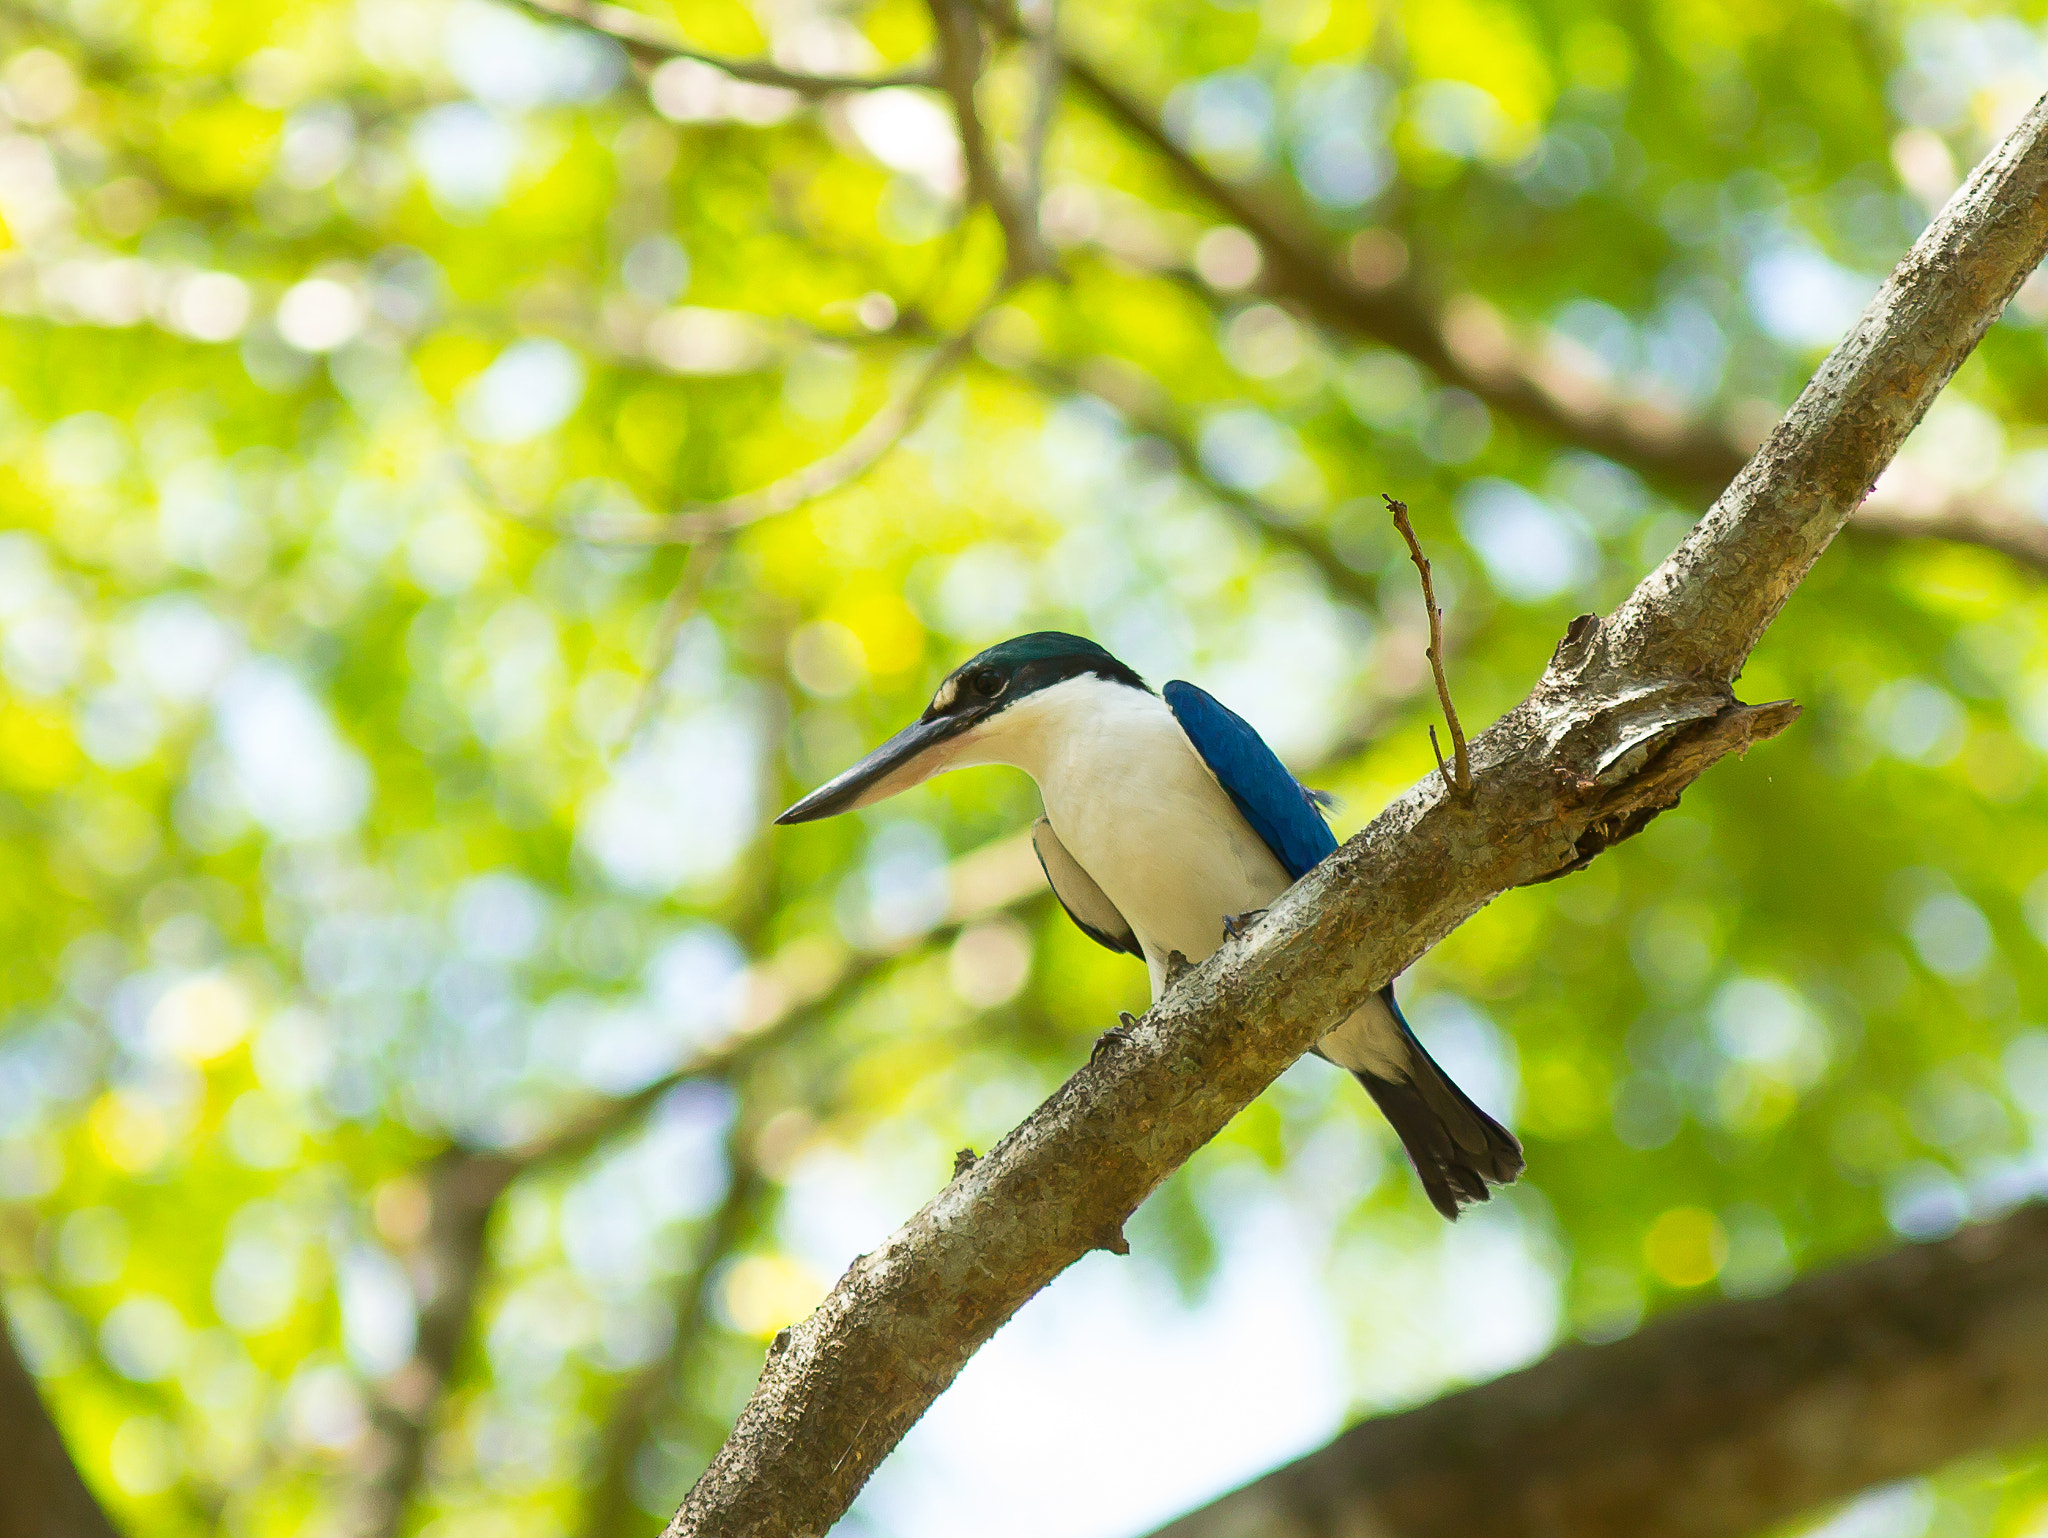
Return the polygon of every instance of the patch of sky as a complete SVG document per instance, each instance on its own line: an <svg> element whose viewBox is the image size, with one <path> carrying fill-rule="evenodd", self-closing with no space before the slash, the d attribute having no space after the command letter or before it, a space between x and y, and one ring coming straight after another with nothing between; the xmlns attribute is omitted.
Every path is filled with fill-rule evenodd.
<svg viewBox="0 0 2048 1538"><path fill-rule="evenodd" d="M1350 683L1355 659L1363 654L1362 639L1322 597L1315 583L1289 568L1261 572L1252 583L1251 611L1230 661L1209 670L1212 692L1251 722L1279 754L1301 763L1318 757L1346 727L1340 703Z"/></svg>
<svg viewBox="0 0 2048 1538"><path fill-rule="evenodd" d="M886 1467L855 1509L881 1529L917 1538L956 1533L961 1509L978 1512L977 1533L993 1538L1059 1533L1068 1538L1097 1538L1149 1529L1180 1511L1322 1442L1344 1420L1351 1387L1327 1343L1343 1334L1322 1290L1307 1281L1320 1273L1328 1235L1306 1231L1282 1205L1267 1205L1245 1214L1218 1237L1221 1266L1196 1307L1183 1306L1166 1275L1087 1258L1030 1304L965 1368L959 1380L905 1439L905 1456ZM854 1253L844 1247L819 1274L835 1274ZM1032 1476L1051 1461L1064 1470L1057 1481ZM1071 1387L1084 1379L1095 1388L1078 1400Z"/></svg>
<svg viewBox="0 0 2048 1538"><path fill-rule="evenodd" d="M459 0L447 13L443 34L443 59L449 71L470 95L493 106L516 111L551 104L597 101L610 94L627 75L627 61L621 47L587 28L544 25L508 8L481 0Z"/></svg>
<svg viewBox="0 0 2048 1538"><path fill-rule="evenodd" d="M374 995L401 996L425 986L438 950L439 938L418 916L400 912L340 912L319 913L308 927L299 951L303 981L317 998L344 1000Z"/></svg>
<svg viewBox="0 0 2048 1538"><path fill-rule="evenodd" d="M1497 1201L1443 1232L1442 1286L1438 1306L1442 1318L1470 1321L1469 1329L1449 1333L1446 1367L1454 1378L1490 1379L1534 1360L1555 1340L1562 1318L1562 1295L1555 1241L1540 1224L1541 1205Z"/></svg>
<svg viewBox="0 0 2048 1538"><path fill-rule="evenodd" d="M510 1289L499 1303L482 1335L500 1398L515 1400L542 1393L567 1357L594 1334L595 1309L589 1294L577 1284L578 1278L556 1267L532 1275ZM492 1442L503 1444L502 1431L494 1438L490 1421L483 1428L485 1446L479 1447L479 1462L488 1466Z"/></svg>
<svg viewBox="0 0 2048 1538"><path fill-rule="evenodd" d="M1140 572L1129 548L1117 530L1096 522L1080 523L1070 528L1041 560L1040 572L1050 594L1065 606L1085 613L1108 607L1140 582Z"/></svg>
<svg viewBox="0 0 2048 1538"><path fill-rule="evenodd" d="M2002 1057L2004 1077L2013 1100L2037 1126L2036 1139L2048 1144L2048 1029L2036 1026L2019 1031L2007 1045Z"/></svg>
<svg viewBox="0 0 2048 1538"><path fill-rule="evenodd" d="M669 234L653 234L638 240L627 251L621 263L621 277L630 292L645 303L656 306L671 305L687 291L692 272L690 259L684 247Z"/></svg>
<svg viewBox="0 0 2048 1538"><path fill-rule="evenodd" d="M1716 992L1708 1007L1708 1022L1719 1048L1732 1060L1772 1071L1787 1083L1800 1087L1816 1082L1829 1061L1829 1040L1826 1028L1802 996L1776 979L1744 976L1728 980Z"/></svg>
<svg viewBox="0 0 2048 1538"><path fill-rule="evenodd" d="M1797 1538L1919 1538L1930 1529L1936 1510L1936 1502L1932 1491L1924 1480L1913 1480L1877 1488L1858 1496L1823 1521L1797 1532Z"/></svg>
<svg viewBox="0 0 2048 1538"><path fill-rule="evenodd" d="M1546 498L1571 509L1601 537L1616 534L1630 526L1651 504L1650 494L1638 475L1595 454L1574 450L1558 454L1545 473L1544 488Z"/></svg>
<svg viewBox="0 0 2048 1538"><path fill-rule="evenodd" d="M474 102L450 102L429 109L415 118L408 137L409 152L425 178L431 197L444 216L458 222L474 220L496 208L505 197L519 153L520 137L517 128L497 113Z"/></svg>
<svg viewBox="0 0 2048 1538"><path fill-rule="evenodd" d="M133 1292L114 1306L101 1323L100 1340L102 1355L118 1374L134 1382L154 1383L172 1376L183 1361L190 1339L191 1329L174 1305L159 1295Z"/></svg>
<svg viewBox="0 0 2048 1538"><path fill-rule="evenodd" d="M152 697L141 691L118 684L96 690L86 699L77 717L76 731L79 744L95 762L117 771L146 761L154 752L163 729L162 717Z"/></svg>
<svg viewBox="0 0 2048 1538"><path fill-rule="evenodd" d="M278 177L288 186L308 191L328 184L346 168L356 152L357 124L347 104L337 101L317 101L296 109L286 120L278 140L276 165Z"/></svg>
<svg viewBox="0 0 2048 1538"><path fill-rule="evenodd" d="M1046 474L1040 486L1049 509L1090 519L1095 514L1094 500L1105 491L1120 469L1127 444L1123 418L1110 407L1092 397L1076 397L1060 402L1047 412L1040 436L1040 453Z"/></svg>
<svg viewBox="0 0 2048 1538"><path fill-rule="evenodd" d="M119 422L102 412L89 411L67 416L45 429L41 442L44 473L59 486L72 491L90 491L109 485L127 470L132 458L128 436Z"/></svg>
<svg viewBox="0 0 2048 1538"><path fill-rule="evenodd" d="M245 1204L230 1219L226 1244L213 1273L211 1293L217 1315L231 1327L246 1334L265 1333L288 1318L307 1280L302 1241L292 1216L274 1204L260 1201Z"/></svg>
<svg viewBox="0 0 2048 1538"><path fill-rule="evenodd" d="M871 835L861 868L843 890L840 911L841 925L858 944L889 944L926 932L944 917L951 899L948 852L936 830L922 821L896 820L882 824Z"/></svg>
<svg viewBox="0 0 2048 1538"><path fill-rule="evenodd" d="M509 346L465 388L458 404L458 415L465 429L480 441L497 444L521 443L559 427L581 403L585 387L585 368L576 351L551 338L525 338Z"/></svg>
<svg viewBox="0 0 2048 1538"><path fill-rule="evenodd" d="M1411 94L1410 115L1416 134L1427 145L1446 155L1467 160L1498 160L1512 142L1513 126L1492 94L1477 85L1463 81L1439 79L1424 83Z"/></svg>
<svg viewBox="0 0 2048 1538"><path fill-rule="evenodd" d="M87 1033L76 1021L64 1016L52 1016L33 1023L14 1020L0 1043L0 1135L12 1135L36 1126L46 1113L77 1101L93 1087L95 1077L93 1061L99 1055Z"/></svg>
<svg viewBox="0 0 2048 1538"><path fill-rule="evenodd" d="M260 518L247 504L225 466L212 459L190 459L169 470L158 483L157 540L165 556L174 563L231 582L247 581L259 573L268 553L269 540Z"/></svg>
<svg viewBox="0 0 2048 1538"><path fill-rule="evenodd" d="M562 692L564 669L556 622L546 606L523 597L509 600L495 611L479 632L475 654L482 673L465 692L469 715L479 738L499 749L531 744L548 724Z"/></svg>
<svg viewBox="0 0 2048 1538"><path fill-rule="evenodd" d="M1512 481L1490 477L1471 482L1458 496L1457 521L1466 543L1478 554L1494 587L1505 596L1519 602L1540 602L1587 582L1599 571L1598 548L1577 514L1555 506Z"/></svg>
<svg viewBox="0 0 2048 1538"><path fill-rule="evenodd" d="M1257 492L1281 479L1301 455L1300 441L1294 432L1257 407L1241 406L1214 411L1205 418L1198 433L1198 450L1204 469L1223 484L1239 491Z"/></svg>
<svg viewBox="0 0 2048 1538"><path fill-rule="evenodd" d="M1951 1171L1930 1161L1918 1161L1896 1171L1886 1183L1883 1199L1887 1220L1894 1232L1911 1241L1926 1241L1945 1237L1960 1227L1969 1214L1969 1200L1963 1185Z"/></svg>
<svg viewBox="0 0 2048 1538"><path fill-rule="evenodd" d="M350 831L361 821L372 799L373 781L367 763L336 728L324 705L286 664L274 659L256 658L235 666L215 693L215 726L242 806L255 821L275 837L286 840L331 838Z"/></svg>
<svg viewBox="0 0 2048 1538"><path fill-rule="evenodd" d="M1387 80L1377 70L1326 62L1308 70L1288 101L1297 176L1304 190L1317 202L1334 209L1357 209L1378 195L1392 180L1395 165L1384 136L1392 97Z"/></svg>
<svg viewBox="0 0 2048 1538"><path fill-rule="evenodd" d="M990 643L1014 633L1018 621L1034 603L1036 586L1031 560L1016 547L987 541L970 547L947 563L935 589L937 619L944 632L972 645Z"/></svg>
<svg viewBox="0 0 2048 1538"><path fill-rule="evenodd" d="M956 190L963 176L961 150L952 114L929 94L900 88L861 93L847 105L847 122L864 148L885 166L915 178L924 187L945 195Z"/></svg>
<svg viewBox="0 0 2048 1538"><path fill-rule="evenodd" d="M1277 115L1273 92L1263 79L1248 70L1226 69L1177 87L1167 100L1164 116L1168 130L1176 140L1230 175L1243 175L1265 165L1273 154Z"/></svg>
<svg viewBox="0 0 2048 1538"><path fill-rule="evenodd" d="M1923 1143L1946 1150L1960 1165L1973 1166L1995 1157L2010 1145L2014 1128L2004 1101L1987 1086L1996 1081L1990 1062L1966 1057L1938 1065L1929 1070L1906 1098L1909 1125Z"/></svg>
<svg viewBox="0 0 2048 1538"><path fill-rule="evenodd" d="M1337 377L1338 390L1353 413L1366 425L1385 431L1413 431L1422 421L1428 393L1418 366L1402 354L1382 349L1369 349L1358 354Z"/></svg>
<svg viewBox="0 0 2048 1538"><path fill-rule="evenodd" d="M1980 908L1963 895L1950 891L1935 891L1917 902L1907 923L1907 934L1921 960L1930 970L1952 981L1968 981L1982 974L1994 951L1994 938L1988 921Z"/></svg>
<svg viewBox="0 0 2048 1538"><path fill-rule="evenodd" d="M643 984L648 1001L664 1023L664 1032L673 1050L701 1047L721 1037L738 1024L747 999L747 957L730 933L714 925L699 923L667 941L653 954L643 971Z"/></svg>
<svg viewBox="0 0 2048 1538"><path fill-rule="evenodd" d="M1948 690L1923 678L1894 679L1874 691L1864 709L1865 728L1897 758L1929 768L1949 763L1960 753L1967 739L1968 717L1963 707Z"/></svg>
<svg viewBox="0 0 2048 1538"><path fill-rule="evenodd" d="M1666 301L1657 311L1638 322L1609 305L1586 298L1569 301L1552 317L1552 329L1582 350L1580 366L1590 366L1606 380L1627 380L1668 397L1674 406L1695 407L1711 399L1719 386L1728 351L1727 339L1709 307L1695 297L1681 296Z"/></svg>
<svg viewBox="0 0 2048 1538"><path fill-rule="evenodd" d="M110 652L119 678L141 686L165 704L188 707L208 697L244 653L244 642L238 627L215 612L196 594L172 592L142 601L123 612L111 627Z"/></svg>
<svg viewBox="0 0 2048 1538"><path fill-rule="evenodd" d="M9 682L24 695L42 698L59 692L74 680L84 664L91 632L82 608L52 570L40 543L30 534L19 532L0 536L0 667Z"/></svg>
<svg viewBox="0 0 2048 1538"><path fill-rule="evenodd" d="M533 955L545 938L550 917L548 896L529 879L513 872L500 870L477 875L458 888L450 905L450 926L458 946L465 952L480 959L508 963L522 961Z"/></svg>
<svg viewBox="0 0 2048 1538"><path fill-rule="evenodd" d="M351 1364L368 1378L380 1378L404 1366L414 1350L418 1321L412 1285L403 1267L385 1251L365 1243L349 1247L338 1265L336 1279L344 1348Z"/></svg>
<svg viewBox="0 0 2048 1538"><path fill-rule="evenodd" d="M1583 122L1561 122L1551 127L1513 168L1513 174L1531 200L1545 207L1563 207L1605 182L1613 174L1616 159L1613 141L1597 126Z"/></svg>
<svg viewBox="0 0 2048 1538"><path fill-rule="evenodd" d="M560 1237L571 1267L595 1292L615 1297L641 1289L672 1265L669 1225L703 1216L719 1201L728 1172L724 1143L735 1110L731 1095L718 1085L683 1085L663 1099L642 1130L597 1161L565 1192L560 1213Z"/></svg>
<svg viewBox="0 0 2048 1538"><path fill-rule="evenodd" d="M582 1081L611 1094L632 1093L657 1079L694 1051L722 1035L738 1020L745 996L744 958L728 935L712 926L700 926L671 941L647 965L641 994L622 1000L601 1000L582 993L563 994L548 1002L537 1019L534 1036L537 1062L562 1062Z"/></svg>
<svg viewBox="0 0 2048 1538"><path fill-rule="evenodd" d="M2014 17L2000 15L1970 16L1951 9L1915 17L1904 29L1905 58L1887 83L1887 96L1895 112L1906 123L1938 130L1959 129L1970 122L1979 91L1992 83L2010 75L2037 81L2048 75L2041 38ZM2028 94L2038 94L2039 85L2032 85Z"/></svg>
<svg viewBox="0 0 2048 1538"><path fill-rule="evenodd" d="M1788 237L1766 246L1750 260L1744 278L1744 292L1759 323L1771 337L1792 347L1819 348L1833 345L1848 329L1877 290L1878 280L1840 266L1805 239Z"/></svg>
<svg viewBox="0 0 2048 1538"><path fill-rule="evenodd" d="M1951 488L1975 490L1998 478L2006 460L2007 432L1996 415L1977 403L1953 394L1939 397L1902 446L1893 464L1897 474L1918 474L1933 484Z"/></svg>
<svg viewBox="0 0 2048 1538"><path fill-rule="evenodd" d="M366 293L370 306L385 323L410 334L436 318L447 299L447 281L437 261L423 252L408 246L389 246L378 252L370 261Z"/></svg>
<svg viewBox="0 0 2048 1538"><path fill-rule="evenodd" d="M1479 456L1491 438L1491 417L1484 403L1468 392L1457 388L1445 388L1430 396L1427 412L1418 432L1417 441L1425 456L1438 463L1450 465L1465 464Z"/></svg>
<svg viewBox="0 0 2048 1538"><path fill-rule="evenodd" d="M718 703L678 718L659 719L614 765L610 779L582 803L577 820L577 844L615 887L636 894L654 897L725 870L756 833L760 731L752 713L737 705Z"/></svg>

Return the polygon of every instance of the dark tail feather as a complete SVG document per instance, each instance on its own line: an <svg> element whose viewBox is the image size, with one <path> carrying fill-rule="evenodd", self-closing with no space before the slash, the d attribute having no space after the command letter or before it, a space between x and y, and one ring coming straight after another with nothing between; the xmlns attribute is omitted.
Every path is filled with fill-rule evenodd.
<svg viewBox="0 0 2048 1538"><path fill-rule="evenodd" d="M1455 1220L1464 1205L1490 1199L1488 1185L1513 1183L1525 1167L1522 1149L1516 1138L1469 1099L1404 1028L1409 1050L1409 1078L1405 1081L1387 1080L1365 1071L1353 1071L1399 1136L1433 1205L1447 1219Z"/></svg>

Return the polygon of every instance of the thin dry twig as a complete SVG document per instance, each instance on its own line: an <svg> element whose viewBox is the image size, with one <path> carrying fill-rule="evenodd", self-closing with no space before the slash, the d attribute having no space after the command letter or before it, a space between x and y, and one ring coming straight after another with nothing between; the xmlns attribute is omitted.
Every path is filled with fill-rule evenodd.
<svg viewBox="0 0 2048 1538"><path fill-rule="evenodd" d="M640 57L661 60L680 58L704 64L736 80L788 90L807 97L904 86L931 86L938 83L936 71L928 64L871 76L855 76L790 70L765 60L738 59L702 51L687 45L668 28L637 12L597 0L513 0L519 6L545 19L576 24L610 37Z"/></svg>
<svg viewBox="0 0 2048 1538"><path fill-rule="evenodd" d="M1435 601L1431 567L1413 530L1405 503L1383 493L1383 498L1417 568L1427 611L1430 640L1426 653L1452 741L1455 773L1446 766L1433 724L1428 732L1439 772L1450 795L1461 801L1469 801L1473 794L1468 747L1448 685L1442 654L1442 611Z"/></svg>
<svg viewBox="0 0 2048 1538"><path fill-rule="evenodd" d="M968 354L980 318L930 352L907 384L837 449L762 488L719 501L689 505L671 515L599 515L580 520L574 527L578 536L598 543L655 544L692 542L785 513L849 485L871 470L921 419L936 392Z"/></svg>

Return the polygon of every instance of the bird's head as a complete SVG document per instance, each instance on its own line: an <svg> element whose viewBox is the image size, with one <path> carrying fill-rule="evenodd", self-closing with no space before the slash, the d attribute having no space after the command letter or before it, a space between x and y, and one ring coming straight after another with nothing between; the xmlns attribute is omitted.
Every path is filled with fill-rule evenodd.
<svg viewBox="0 0 2048 1538"><path fill-rule="evenodd" d="M1000 642L969 659L943 681L919 719L775 818L778 825L820 819L884 800L950 768L1001 760L987 752L1005 713L1051 687L1085 675L1141 690L1147 688L1139 675L1094 642L1062 632L1037 632Z"/></svg>

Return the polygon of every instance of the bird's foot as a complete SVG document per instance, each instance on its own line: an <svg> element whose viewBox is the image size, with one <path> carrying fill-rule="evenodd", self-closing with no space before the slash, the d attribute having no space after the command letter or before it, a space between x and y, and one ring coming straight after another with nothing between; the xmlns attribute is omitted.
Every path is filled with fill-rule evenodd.
<svg viewBox="0 0 2048 1538"><path fill-rule="evenodd" d="M1174 949L1166 954L1164 969L1164 981L1166 987L1171 988L1192 966L1185 954Z"/></svg>
<svg viewBox="0 0 2048 1538"><path fill-rule="evenodd" d="M1120 1047L1128 1041L1130 1032L1138 1023L1138 1019L1126 1010L1119 1013L1120 1025L1099 1036L1091 1051L1090 1062L1097 1060L1105 1051Z"/></svg>
<svg viewBox="0 0 2048 1538"><path fill-rule="evenodd" d="M1226 939L1236 939L1246 933L1252 925L1265 915L1268 910L1260 909L1222 917L1222 926Z"/></svg>

